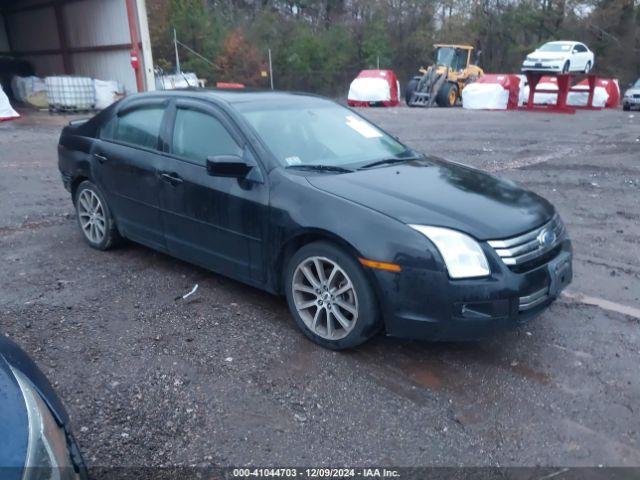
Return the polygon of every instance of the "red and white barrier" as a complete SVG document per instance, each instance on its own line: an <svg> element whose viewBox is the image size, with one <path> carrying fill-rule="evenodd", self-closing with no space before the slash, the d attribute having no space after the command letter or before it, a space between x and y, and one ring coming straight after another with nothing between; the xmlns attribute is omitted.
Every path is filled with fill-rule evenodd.
<svg viewBox="0 0 640 480"><path fill-rule="evenodd" d="M485 74L475 82L467 85L462 92L462 104L465 109L499 110L516 109L519 103L520 79L517 75L507 74Z"/></svg>
<svg viewBox="0 0 640 480"><path fill-rule="evenodd" d="M400 85L394 72L390 70L364 70L351 82L348 94L348 106L364 107L374 105L386 106L387 107L400 105Z"/></svg>

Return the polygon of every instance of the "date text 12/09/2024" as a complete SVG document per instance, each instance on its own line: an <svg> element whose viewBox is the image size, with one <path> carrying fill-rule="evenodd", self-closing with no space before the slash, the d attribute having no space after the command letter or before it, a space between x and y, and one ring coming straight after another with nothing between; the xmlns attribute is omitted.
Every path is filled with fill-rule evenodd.
<svg viewBox="0 0 640 480"><path fill-rule="evenodd" d="M305 478L400 478L400 474L398 470L383 468L300 468L241 468L232 470L232 478L294 478L298 477Z"/></svg>

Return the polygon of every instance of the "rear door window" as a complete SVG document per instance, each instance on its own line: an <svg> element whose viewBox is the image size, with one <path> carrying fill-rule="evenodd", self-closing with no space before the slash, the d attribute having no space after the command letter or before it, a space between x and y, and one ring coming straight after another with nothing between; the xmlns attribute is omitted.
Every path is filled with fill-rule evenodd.
<svg viewBox="0 0 640 480"><path fill-rule="evenodd" d="M151 149L157 149L160 130L165 108L161 106L148 106L130 110L114 118L104 126L101 132L101 138L120 142L139 147Z"/></svg>
<svg viewBox="0 0 640 480"><path fill-rule="evenodd" d="M242 149L221 121L212 115L198 110L178 107L176 114L172 145L172 154L190 160L201 165L206 165L207 157L219 155L242 155Z"/></svg>

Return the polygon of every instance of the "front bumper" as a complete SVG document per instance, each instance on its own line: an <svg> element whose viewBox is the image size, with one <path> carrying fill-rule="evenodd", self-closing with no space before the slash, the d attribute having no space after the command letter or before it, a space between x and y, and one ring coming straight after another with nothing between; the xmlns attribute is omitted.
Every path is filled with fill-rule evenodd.
<svg viewBox="0 0 640 480"><path fill-rule="evenodd" d="M630 97L626 97L626 95L623 99L623 105L640 107L640 98Z"/></svg>
<svg viewBox="0 0 640 480"><path fill-rule="evenodd" d="M542 62L538 62L524 61L520 70L524 71L561 72L564 65L564 61L556 61L552 62L546 61Z"/></svg>
<svg viewBox="0 0 640 480"><path fill-rule="evenodd" d="M387 334L394 337L440 341L455 341L476 340L489 336L497 331L515 327L534 318L547 308L572 280L572 248L570 240L566 239L560 245L557 255L542 265L522 273L513 272L495 256L489 258L492 268L491 276L479 279L451 280L445 272L406 268L399 273L376 271L375 274L380 295Z"/></svg>

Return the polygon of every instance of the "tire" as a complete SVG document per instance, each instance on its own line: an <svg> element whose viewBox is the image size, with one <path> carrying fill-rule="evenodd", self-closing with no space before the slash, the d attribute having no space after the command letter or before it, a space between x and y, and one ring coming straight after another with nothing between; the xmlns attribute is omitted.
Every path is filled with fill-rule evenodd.
<svg viewBox="0 0 640 480"><path fill-rule="evenodd" d="M436 102L439 107L454 107L458 96L457 87L456 85L450 82L447 82L442 85L436 96ZM454 98L455 94L455 99L452 103L451 99Z"/></svg>
<svg viewBox="0 0 640 480"><path fill-rule="evenodd" d="M83 181L76 190L74 198L74 205L76 209L78 224L85 240L89 246L98 250L107 250L117 245L122 239L118 231L112 214L107 204L104 196L95 184L89 181ZM93 222L93 226L89 225Z"/></svg>
<svg viewBox="0 0 640 480"><path fill-rule="evenodd" d="M309 339L323 347L334 350L341 350L355 347L363 343L379 331L381 325L377 302L373 289L362 267L354 257L335 245L328 242L320 241L303 246L289 260L285 275L285 291L289 309L298 326ZM320 278L318 267L319 265L324 276L324 283ZM338 295L334 294L341 289L348 289Z"/></svg>
<svg viewBox="0 0 640 480"><path fill-rule="evenodd" d="M570 62L571 61L567 60L564 65L562 69L562 74L566 74L569 73L570 69Z"/></svg>
<svg viewBox="0 0 640 480"><path fill-rule="evenodd" d="M629 111L631 110L631 106L627 104L623 104L623 111Z"/></svg>
<svg viewBox="0 0 640 480"><path fill-rule="evenodd" d="M583 74L588 74L590 71L592 67L591 61L588 61L586 65L585 66Z"/></svg>
<svg viewBox="0 0 640 480"><path fill-rule="evenodd" d="M415 92L420 80L419 78L413 78L413 79L409 81L406 87L405 92L405 103L409 106L411 106L410 103L414 93Z"/></svg>

